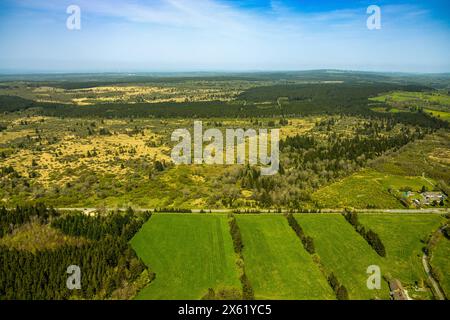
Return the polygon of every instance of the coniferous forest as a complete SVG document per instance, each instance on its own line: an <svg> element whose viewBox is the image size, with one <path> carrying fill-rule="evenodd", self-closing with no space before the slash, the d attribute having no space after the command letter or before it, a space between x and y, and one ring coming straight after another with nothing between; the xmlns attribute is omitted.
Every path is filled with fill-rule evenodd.
<svg viewBox="0 0 450 320"><path fill-rule="evenodd" d="M70 213L66 215L62 215L52 209L47 209L43 204L29 207L17 207L12 210L0 208L0 230L4 235L25 223L32 220L41 224L50 224L67 235L85 238L80 245L74 245L62 244L55 249L46 249L30 252L0 245L0 299L25 299L29 300L56 299L84 299L131 298L130 294L135 294L137 289L135 282L141 277L144 285L151 281L151 276L144 265L131 248L128 243L131 237L150 216L150 214L143 214L139 216L130 209L125 213L111 213L105 216L87 216L80 213ZM79 266L81 271L81 289L69 290L66 284L68 277L67 268L72 265Z"/></svg>

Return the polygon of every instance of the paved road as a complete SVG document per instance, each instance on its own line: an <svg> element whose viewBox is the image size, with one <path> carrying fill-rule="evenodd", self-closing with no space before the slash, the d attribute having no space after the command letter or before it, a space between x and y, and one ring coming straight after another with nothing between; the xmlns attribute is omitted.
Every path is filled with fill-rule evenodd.
<svg viewBox="0 0 450 320"><path fill-rule="evenodd" d="M432 213L439 214L450 213L450 209L442 208L430 208L426 209L362 209L354 210L360 213L369 213L373 214L382 213ZM98 210L100 208L76 207L70 207L66 208L55 208L56 210L67 211L83 211L87 213L92 213ZM235 211L231 209L204 209L203 208L203 212L222 213L231 213ZM331 213L340 214L344 211L341 209L322 209L320 213ZM156 208L133 208L133 210L138 211L154 211ZM127 210L127 208L102 208L108 211L118 210L123 211ZM200 213L202 209L192 209L192 213ZM258 213L269 213L269 210L259 210ZM282 210L282 212L289 212L289 210ZM270 210L271 213L275 212L274 210Z"/></svg>

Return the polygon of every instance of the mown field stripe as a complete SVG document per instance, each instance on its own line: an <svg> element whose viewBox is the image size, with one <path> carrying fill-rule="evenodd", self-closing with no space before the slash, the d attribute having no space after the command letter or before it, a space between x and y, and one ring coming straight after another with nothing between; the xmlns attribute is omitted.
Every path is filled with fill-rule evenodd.
<svg viewBox="0 0 450 320"><path fill-rule="evenodd" d="M149 222L144 225L131 241L131 245L144 262L156 275L155 280L142 290L136 298L141 299L200 299L207 293L209 288L216 290L224 288L240 289L238 274L235 264L235 255L228 229L227 219L226 215L168 214L154 214Z"/></svg>
<svg viewBox="0 0 450 320"><path fill-rule="evenodd" d="M436 230L443 221L442 216L431 214L386 214L382 215L360 215L359 218L362 224L374 230L380 237L386 249L385 268L384 274L388 273L388 276L399 279L408 291L410 296L417 299L430 298L430 292L415 290L417 284L420 287L424 287L427 277L423 268L422 261L423 254L422 250L426 243L427 238Z"/></svg>
<svg viewBox="0 0 450 320"><path fill-rule="evenodd" d="M298 214L294 216L299 222L307 234L314 238L315 248L320 257L320 261L326 268L334 273L342 284L347 288L350 299L389 299L389 290L387 284L383 279L381 282L381 289L370 290L367 286L367 280L369 276L367 273L367 268L372 265L383 266L383 259L377 255L374 251L367 243L341 215L327 214L314 215Z"/></svg>
<svg viewBox="0 0 450 320"><path fill-rule="evenodd" d="M304 249L294 233L289 226L285 217L281 215L237 215L236 218L241 230L244 244L243 254L245 259L246 271L252 285L256 299L334 299L335 297L326 280L322 275L310 256Z"/></svg>

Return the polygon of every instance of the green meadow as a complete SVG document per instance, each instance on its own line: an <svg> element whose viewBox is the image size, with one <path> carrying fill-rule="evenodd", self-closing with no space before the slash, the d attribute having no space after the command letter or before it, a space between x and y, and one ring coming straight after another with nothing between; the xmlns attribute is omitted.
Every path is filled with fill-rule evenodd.
<svg viewBox="0 0 450 320"><path fill-rule="evenodd" d="M380 95L376 97L370 98L370 100L380 102L411 102L409 103L419 102L431 104L437 104L446 106L450 106L450 96L442 92L420 92L398 91L394 91L389 93Z"/></svg>
<svg viewBox="0 0 450 320"><path fill-rule="evenodd" d="M313 238L317 254L327 273L333 272L348 291L350 299L390 299L386 278L398 278L413 299L431 298L430 293L425 289L426 277L421 261L423 248L428 236L436 230L445 219L435 214L359 214L361 224L377 232L386 248L387 257L381 258L340 214L296 214L295 217L307 235ZM238 269L230 235L227 216L222 214L155 214L131 240L131 245L138 255L156 276L154 280L138 294L137 299L201 299L211 287L216 291L231 289L241 292ZM246 214L236 216L244 244L243 254L246 273L257 299L336 299L324 275L312 258L305 250L283 215L275 214ZM432 265L438 274L441 285L449 294L448 259L450 242L442 237L433 252ZM367 268L372 265L380 266L383 277L381 290L368 290L367 285Z"/></svg>
<svg viewBox="0 0 450 320"><path fill-rule="evenodd" d="M138 294L137 299L201 299L207 292L209 287L216 290L233 288L241 291L238 273L235 263L236 257L234 252L226 215L168 214L154 214L151 218L133 238L131 242L132 247L147 266L156 274L156 278Z"/></svg>
<svg viewBox="0 0 450 320"><path fill-rule="evenodd" d="M379 106L372 107L371 110L377 112L390 112L394 113L401 112L410 112L410 107L421 108L426 112L445 121L450 121L450 96L444 92L414 92L394 91L389 93L370 98L369 100L376 102L386 103L390 105L389 107Z"/></svg>
<svg viewBox="0 0 450 320"><path fill-rule="evenodd" d="M422 259L423 254L422 250L428 237L438 228L443 221L441 216L434 214L359 214L359 220L364 226L372 229L379 235L386 249L385 266L386 270L383 274L399 279L405 287L411 288L418 283L421 287L426 279L426 275L423 268ZM422 294L411 289L410 294L414 299L415 293L419 298Z"/></svg>
<svg viewBox="0 0 450 320"><path fill-rule="evenodd" d="M386 281L381 281L382 286L380 290L369 290L367 287L367 268L372 265L383 266L383 260L367 243L341 215L331 214L299 214L294 216L307 235L313 237L317 254L319 255L322 263L329 272L333 272L339 280L348 290L350 299L389 299L389 291Z"/></svg>
<svg viewBox="0 0 450 320"><path fill-rule="evenodd" d="M288 224L285 217L278 215L263 215L259 216L251 215L238 215L236 218L242 234L244 245L243 252L246 272L254 291L256 299L334 299L334 295L325 278L313 261L311 256L305 251L300 241Z"/></svg>
<svg viewBox="0 0 450 320"><path fill-rule="evenodd" d="M425 111L433 115L433 116L441 118L442 120L449 121L450 123L450 112L440 111L429 109L425 109Z"/></svg>

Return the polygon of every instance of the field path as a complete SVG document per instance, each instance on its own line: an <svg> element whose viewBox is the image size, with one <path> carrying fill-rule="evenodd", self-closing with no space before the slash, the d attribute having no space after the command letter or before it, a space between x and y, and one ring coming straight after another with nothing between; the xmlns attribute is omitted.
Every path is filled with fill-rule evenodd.
<svg viewBox="0 0 450 320"><path fill-rule="evenodd" d="M431 181L427 178L426 179L425 172L423 172L422 175L423 179L425 180L432 185L433 185L433 182Z"/></svg>
<svg viewBox="0 0 450 320"><path fill-rule="evenodd" d="M438 284L432 275L430 271L429 264L428 256L425 253L422 257L422 263L425 271L428 277L429 281L430 281L439 300L445 300L444 296Z"/></svg>

